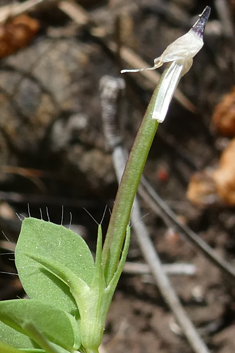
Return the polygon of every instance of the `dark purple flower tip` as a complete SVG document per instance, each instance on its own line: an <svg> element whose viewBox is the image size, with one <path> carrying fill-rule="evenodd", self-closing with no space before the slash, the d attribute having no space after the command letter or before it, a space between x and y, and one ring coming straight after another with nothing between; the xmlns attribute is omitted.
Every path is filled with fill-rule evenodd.
<svg viewBox="0 0 235 353"><path fill-rule="evenodd" d="M206 6L201 15L199 15L199 18L194 25L193 24L192 30L197 33L198 36L203 37L203 35L205 28L206 22L207 22L210 15L211 9L209 6Z"/></svg>

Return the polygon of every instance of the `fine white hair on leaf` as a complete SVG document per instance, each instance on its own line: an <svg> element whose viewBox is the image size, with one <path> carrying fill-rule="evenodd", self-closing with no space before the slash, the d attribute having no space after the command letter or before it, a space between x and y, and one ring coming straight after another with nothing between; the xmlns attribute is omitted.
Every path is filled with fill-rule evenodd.
<svg viewBox="0 0 235 353"><path fill-rule="evenodd" d="M28 202L27 206L28 212L28 216L30 219L31 215L30 208L30 204Z"/></svg>
<svg viewBox="0 0 235 353"><path fill-rule="evenodd" d="M61 209L62 207L61 214L61 227L63 225L64 215L64 207L62 204Z"/></svg>
<svg viewBox="0 0 235 353"><path fill-rule="evenodd" d="M1 231L1 232L7 241L11 244L12 244L12 243L8 237L6 235L4 231Z"/></svg>
<svg viewBox="0 0 235 353"><path fill-rule="evenodd" d="M50 222L50 219L48 207L46 207L46 211L48 222Z"/></svg>
<svg viewBox="0 0 235 353"><path fill-rule="evenodd" d="M69 230L71 228L72 222L72 212L69 212L70 216L69 225Z"/></svg>

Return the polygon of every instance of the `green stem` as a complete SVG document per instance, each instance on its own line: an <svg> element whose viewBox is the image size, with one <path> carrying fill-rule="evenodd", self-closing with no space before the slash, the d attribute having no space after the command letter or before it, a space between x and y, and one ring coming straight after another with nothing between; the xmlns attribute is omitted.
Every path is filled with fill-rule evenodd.
<svg viewBox="0 0 235 353"><path fill-rule="evenodd" d="M133 203L138 187L141 176L157 129L159 124L157 120L152 119L152 115L155 103L161 84L168 70L166 69L162 75L160 80L153 94L147 109L143 120L140 126L132 148L130 153L122 179L119 186L109 224L103 249L103 265L105 269L105 273L107 284L110 282L117 268L120 257L128 223L129 223L130 215Z"/></svg>

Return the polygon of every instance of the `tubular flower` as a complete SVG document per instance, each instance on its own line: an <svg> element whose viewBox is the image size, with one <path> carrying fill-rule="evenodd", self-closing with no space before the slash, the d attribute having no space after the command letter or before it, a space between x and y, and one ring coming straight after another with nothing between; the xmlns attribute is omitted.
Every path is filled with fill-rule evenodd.
<svg viewBox="0 0 235 353"><path fill-rule="evenodd" d="M121 73L132 72L137 72L156 69L160 67L165 63L169 63L168 67L163 74L164 76L159 87L159 90L152 116L152 118L158 120L159 123L163 122L167 113L170 102L181 77L187 73L191 67L193 62L193 57L200 51L203 46L203 36L206 23L210 15L211 8L207 5L206 7L192 28L184 35L178 38L166 48L162 55L154 60L154 66L149 68L135 69L122 70Z"/></svg>

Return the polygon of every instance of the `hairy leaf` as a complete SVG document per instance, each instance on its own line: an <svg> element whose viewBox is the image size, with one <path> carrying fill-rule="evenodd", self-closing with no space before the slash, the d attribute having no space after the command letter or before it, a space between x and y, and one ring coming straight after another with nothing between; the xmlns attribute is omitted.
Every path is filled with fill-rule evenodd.
<svg viewBox="0 0 235 353"><path fill-rule="evenodd" d="M20 350L14 347L0 341L0 352L3 353L22 353L22 350ZM44 352L42 351L38 353L42 353L41 352L43 353Z"/></svg>
<svg viewBox="0 0 235 353"><path fill-rule="evenodd" d="M0 321L0 339L1 343L9 344L17 348L33 348L38 346L32 342L30 338L23 334L19 332L14 330L14 329ZM1 348L0 350L1 353Z"/></svg>
<svg viewBox="0 0 235 353"><path fill-rule="evenodd" d="M28 335L36 342L35 338L27 328L27 325L33 324L40 332L44 336L51 342L70 351L74 348L74 343L76 340L76 349L80 347L77 346L79 340L78 335L78 328L74 333L75 323L75 319L70 315L62 310L57 309L52 306L33 299L29 300L18 300L0 301L0 321L21 333ZM17 348L31 348L26 346ZM74 325L71 324L74 320ZM75 335L77 336L75 340Z"/></svg>
<svg viewBox="0 0 235 353"><path fill-rule="evenodd" d="M94 270L94 263L92 255L85 241L78 235L65 227L33 218L28 218L23 221L21 232L17 244L15 254L16 264L20 279L26 292L30 298L34 298L62 309L74 315L78 315L76 305L67 285L43 268L38 262L24 254L26 252L29 254L47 257L51 260L55 260L69 268L75 274L90 286L92 281Z"/></svg>

